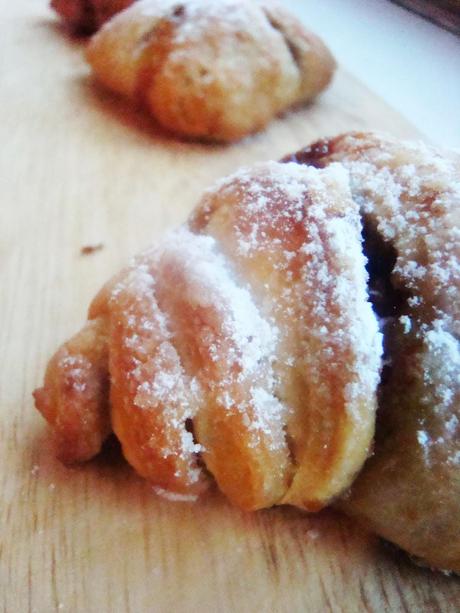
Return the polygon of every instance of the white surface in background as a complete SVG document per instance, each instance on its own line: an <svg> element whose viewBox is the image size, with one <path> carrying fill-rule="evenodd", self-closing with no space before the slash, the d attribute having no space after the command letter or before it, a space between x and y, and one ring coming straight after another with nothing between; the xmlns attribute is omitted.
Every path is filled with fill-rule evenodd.
<svg viewBox="0 0 460 613"><path fill-rule="evenodd" d="M420 17L385 0L286 0L282 3L291 8L307 25L324 39L340 63L407 118L435 144L460 148L460 38L428 22Z"/></svg>

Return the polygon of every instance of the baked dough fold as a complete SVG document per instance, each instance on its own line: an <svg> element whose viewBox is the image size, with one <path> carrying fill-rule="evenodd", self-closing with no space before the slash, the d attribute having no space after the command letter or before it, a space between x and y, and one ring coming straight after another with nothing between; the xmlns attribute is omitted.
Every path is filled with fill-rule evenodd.
<svg viewBox="0 0 460 613"><path fill-rule="evenodd" d="M374 430L376 393L380 367L381 336L367 295L365 261L361 247L361 226L357 207L350 198L347 174L339 165L323 170L271 162L240 171L208 191L187 225L168 235L163 242L145 252L99 292L89 311L90 322L105 322L110 380L111 422L128 461L159 490L177 496L195 496L204 488L210 472L223 492L238 506L250 510L287 502L312 511L323 507L348 487L368 455ZM66 400L50 395L50 381L60 381L59 354L50 363L45 388L36 393L37 408L49 419L51 402L54 414L65 415L68 409ZM105 414L107 401L91 405L95 414ZM76 452L74 460L84 459Z"/></svg>

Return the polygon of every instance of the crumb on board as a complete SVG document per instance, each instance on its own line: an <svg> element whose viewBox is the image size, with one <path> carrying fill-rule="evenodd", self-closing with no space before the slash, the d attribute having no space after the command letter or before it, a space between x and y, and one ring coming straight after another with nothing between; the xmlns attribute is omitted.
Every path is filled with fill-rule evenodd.
<svg viewBox="0 0 460 613"><path fill-rule="evenodd" d="M104 248L104 244L102 243L97 243L99 244L90 245L86 245L80 248L80 255L84 256L89 255L91 255L98 251L102 250Z"/></svg>

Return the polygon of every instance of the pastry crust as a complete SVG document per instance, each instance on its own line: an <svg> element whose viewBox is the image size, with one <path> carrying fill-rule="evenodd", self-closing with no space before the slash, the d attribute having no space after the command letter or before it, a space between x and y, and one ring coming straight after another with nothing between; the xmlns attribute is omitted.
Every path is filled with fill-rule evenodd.
<svg viewBox="0 0 460 613"><path fill-rule="evenodd" d="M208 192L187 226L169 235L160 245L142 254L99 293L89 310L90 319L107 321L112 425L130 464L161 491L174 495L196 496L208 482L203 464L232 502L248 510L286 502L316 511L346 489L364 462L373 436L377 387L380 366L381 338L367 297L365 263L362 253L358 209L350 197L347 174L338 166L323 171L273 162L238 172ZM66 414L66 399L55 407L55 412Z"/></svg>
<svg viewBox="0 0 460 613"><path fill-rule="evenodd" d="M354 133L319 142L285 160L286 164L268 163L240 171L208 191L186 226L169 235L161 244L145 252L105 286L91 304L87 326L59 349L48 365L44 387L35 392L36 406L53 427L60 457L66 461L84 460L97 453L108 430L108 372L110 376L110 416L127 460L166 497L195 497L208 485L210 472L226 495L241 508L254 509L287 502L314 511L333 501L349 487L367 456L373 434L376 390L379 384L375 452L337 505L432 567L460 572L460 438L459 265L460 157L376 134ZM382 336L377 327L377 315L384 335L384 370L380 373ZM367 298L368 281L374 312Z"/></svg>
<svg viewBox="0 0 460 613"><path fill-rule="evenodd" d="M92 39L87 50L87 58L98 80L106 87L145 107L162 127L183 137L208 140L232 141L263 128L271 119L294 105L307 102L320 93L330 82L336 63L320 39L306 29L281 6L268 0L249 2L242 0L183 0L141 0L107 23Z"/></svg>
<svg viewBox="0 0 460 613"><path fill-rule="evenodd" d="M375 391L379 377L381 341L366 293L365 261L361 251L360 226L357 208L349 198L347 174L339 167L330 168L328 173L319 175L309 169L307 174L298 174L294 166L284 170L278 165L272 164L241 172L223 183L219 191L208 193L190 222L193 229L209 234L217 240L225 256L232 261L239 278L249 285L266 319L272 322L279 335L273 372L276 381L275 396L288 408L284 420L291 460L289 486L277 502L293 504L311 511L320 509L350 483L368 454L374 426Z"/></svg>
<svg viewBox="0 0 460 613"><path fill-rule="evenodd" d="M387 363L379 393L379 405L375 451L341 505L348 512L360 518L379 534L396 543L431 566L460 572L460 350L459 346L460 318L460 159L456 154L442 153L422 144L404 143L382 135L354 133L318 143L286 159L323 168L340 161L350 172L352 194L366 220L368 238L374 242L370 255L371 281L375 282L375 307L382 319Z"/></svg>
<svg viewBox="0 0 460 613"><path fill-rule="evenodd" d="M83 329L68 341L57 351L48 364L43 388L35 390L34 397L37 408L51 425L58 458L65 463L81 462L90 459L100 451L102 444L111 431L108 401L109 380L108 367L108 352L106 322L104 318L97 318L87 322Z"/></svg>
<svg viewBox="0 0 460 613"><path fill-rule="evenodd" d="M136 0L51 0L51 7L55 10L71 29L77 32L89 34L95 32L104 23L116 14L131 5Z"/></svg>

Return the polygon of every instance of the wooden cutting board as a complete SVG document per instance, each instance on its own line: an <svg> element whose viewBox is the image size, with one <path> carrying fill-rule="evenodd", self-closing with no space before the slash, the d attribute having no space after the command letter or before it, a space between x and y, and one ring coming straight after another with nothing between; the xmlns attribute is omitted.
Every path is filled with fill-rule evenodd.
<svg viewBox="0 0 460 613"><path fill-rule="evenodd" d="M348 74L340 71L331 89L316 104L276 121L266 132L229 147L180 143L159 132L148 119L92 85L82 57L82 42L69 39L40 0L16 0L3 6L0 39L0 181L0 272L1 276L0 331L2 366L0 373L0 604L9 612L199 612L458 611L460 606L460 580L421 569L346 518L329 511L310 517L287 507L251 514L238 511L213 490L196 504L172 503L156 498L149 487L123 462L116 447L84 466L68 470L54 460L43 420L34 410L30 392L41 382L47 359L61 341L76 330L84 320L87 303L99 287L128 257L186 218L203 189L217 177L256 160L275 159L323 135L354 129L380 128L401 136L417 135L412 126ZM103 245L101 249L82 256L83 246Z"/></svg>

